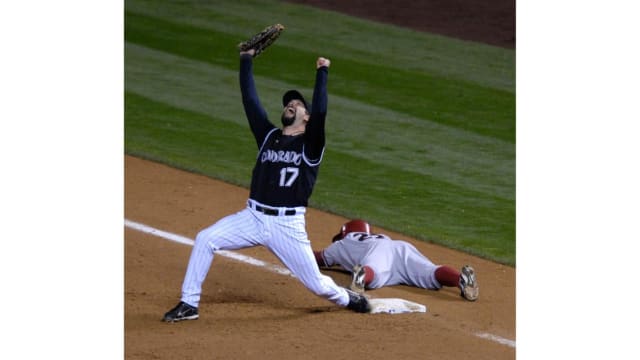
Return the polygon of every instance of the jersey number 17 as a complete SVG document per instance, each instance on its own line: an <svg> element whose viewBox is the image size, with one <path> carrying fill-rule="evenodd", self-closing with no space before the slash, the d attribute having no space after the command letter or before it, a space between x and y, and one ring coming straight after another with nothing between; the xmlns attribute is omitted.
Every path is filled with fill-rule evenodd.
<svg viewBox="0 0 640 360"><path fill-rule="evenodd" d="M280 178L279 185L282 187L291 187L294 181L295 181L299 174L299 169L296 167L285 167L287 168L282 168L280 172Z"/></svg>

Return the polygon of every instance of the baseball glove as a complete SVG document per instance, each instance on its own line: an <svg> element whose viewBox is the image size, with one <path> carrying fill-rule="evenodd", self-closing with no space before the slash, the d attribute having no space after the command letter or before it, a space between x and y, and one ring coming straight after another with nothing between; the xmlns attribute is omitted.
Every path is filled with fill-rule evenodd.
<svg viewBox="0 0 640 360"><path fill-rule="evenodd" d="M249 38L249 39L238 44L238 49L241 51L247 51L251 49L255 50L253 57L256 57L277 40L285 28L282 24L276 24L266 27L265 29Z"/></svg>

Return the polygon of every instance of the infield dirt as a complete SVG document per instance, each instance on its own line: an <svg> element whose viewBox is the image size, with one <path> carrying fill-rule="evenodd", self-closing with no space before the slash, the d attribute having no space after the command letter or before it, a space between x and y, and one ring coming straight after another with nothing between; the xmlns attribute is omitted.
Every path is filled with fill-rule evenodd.
<svg viewBox="0 0 640 360"><path fill-rule="evenodd" d="M419 241L374 226L374 231L387 233L395 238L409 241L436 263L457 266L472 264L476 269L480 286L480 299L473 303L463 300L454 288L430 291L403 286L396 286L370 291L374 297L402 298L427 305L427 313L397 314L358 314L338 307L310 293L295 279L220 256L216 257L204 285L199 320L172 324L160 322L162 315L177 303L191 248L125 227L125 354L127 359L351 359L413 359L429 357L444 359L514 359L515 348L477 336L487 334L515 340L515 272L513 268ZM192 239L198 231L226 215L243 208L249 193L246 189L137 158L126 156L125 161L125 218ZM310 208L307 217L307 229L314 248L327 247L332 236L347 219ZM240 253L274 264L281 264L272 254L262 247L240 250ZM339 271L323 271L342 285L347 285L351 277Z"/></svg>

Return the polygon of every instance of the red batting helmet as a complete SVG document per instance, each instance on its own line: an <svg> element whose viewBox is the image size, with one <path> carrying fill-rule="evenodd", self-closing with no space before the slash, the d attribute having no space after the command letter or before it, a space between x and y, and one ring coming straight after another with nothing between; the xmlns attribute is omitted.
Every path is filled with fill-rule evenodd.
<svg viewBox="0 0 640 360"><path fill-rule="evenodd" d="M358 219L354 219L342 225L340 232L333 237L333 242L340 240L345 237L348 233L355 232L361 232L365 233L370 234L370 225L366 221Z"/></svg>

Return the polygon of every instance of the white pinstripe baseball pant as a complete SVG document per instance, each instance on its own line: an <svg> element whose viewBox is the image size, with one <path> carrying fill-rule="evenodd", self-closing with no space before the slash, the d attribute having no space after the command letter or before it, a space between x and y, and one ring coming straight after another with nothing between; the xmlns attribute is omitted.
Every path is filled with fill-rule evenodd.
<svg viewBox="0 0 640 360"><path fill-rule="evenodd" d="M270 249L291 272L313 293L343 307L349 303L349 296L344 288L340 287L329 277L322 274L319 270L306 232L305 223L305 207L298 207L296 215L284 216L267 215L248 207L236 213L225 217L198 233L190 258L183 283L181 300L193 306L198 307L200 299L202 286L213 260L215 251L220 250L234 250L261 245Z"/></svg>

